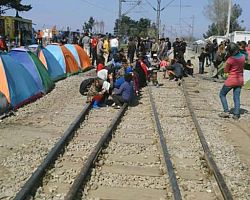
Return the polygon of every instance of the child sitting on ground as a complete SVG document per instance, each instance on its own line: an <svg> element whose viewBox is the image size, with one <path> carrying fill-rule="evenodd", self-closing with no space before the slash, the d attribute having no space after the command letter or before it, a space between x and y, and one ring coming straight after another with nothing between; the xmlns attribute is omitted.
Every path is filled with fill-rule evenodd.
<svg viewBox="0 0 250 200"><path fill-rule="evenodd" d="M163 75L164 80L166 77L166 69L170 64L169 58L167 57L165 57L160 63L160 71L162 71L164 72Z"/></svg>
<svg viewBox="0 0 250 200"><path fill-rule="evenodd" d="M188 76L189 75L193 76L193 63L192 65L191 60L187 60L185 68L185 72Z"/></svg>
<svg viewBox="0 0 250 200"><path fill-rule="evenodd" d="M159 63L160 65L159 60L159 58L158 60L157 54L153 54L151 65L153 69L157 69L158 71L159 68Z"/></svg>
<svg viewBox="0 0 250 200"><path fill-rule="evenodd" d="M109 82L102 80L98 78L97 77L91 86L87 94L87 103L92 102L93 102L93 108L99 109L101 107L99 107L100 105L108 96L111 84Z"/></svg>
<svg viewBox="0 0 250 200"><path fill-rule="evenodd" d="M102 86L101 86L99 81L98 78L96 78L89 89L87 95L87 100L86 102L88 103L93 102L93 108L99 108L98 103L102 100L103 96L102 89L101 91Z"/></svg>

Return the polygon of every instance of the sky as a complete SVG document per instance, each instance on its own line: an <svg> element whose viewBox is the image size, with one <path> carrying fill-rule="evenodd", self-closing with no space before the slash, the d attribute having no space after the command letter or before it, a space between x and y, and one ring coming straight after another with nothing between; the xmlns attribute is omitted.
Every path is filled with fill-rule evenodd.
<svg viewBox="0 0 250 200"><path fill-rule="evenodd" d="M82 25L88 20L91 15L95 20L104 22L104 32L109 32L113 33L114 22L118 17L119 0L22 0L22 3L27 4L31 4L33 8L30 11L18 13L21 17L31 19L35 25L34 26L35 29L51 28L56 25L58 29L65 30L67 26L73 31L78 30L76 29L82 30ZM182 34L187 35L191 35L192 31L192 24L194 24L193 29L194 35L197 39L202 38L202 34L206 32L211 21L208 20L204 15L204 8L208 3L209 0L161 0L161 7L165 7L165 5L170 4L161 13L161 28L165 27L164 35L170 37L176 35L180 36ZM156 11L154 11L152 7L156 8L157 0L142 0L142 3L131 11L125 14L135 20L142 18L149 18L152 22L156 22ZM233 3L239 4L243 10L240 20L244 20L243 27L246 27L246 30L250 30L250 14L249 10L250 4L250 0L233 0ZM122 13L126 13L133 5L134 0L123 0L127 2L122 3ZM15 12L10 11L6 15L15 15ZM180 9L180 1L182 6Z"/></svg>

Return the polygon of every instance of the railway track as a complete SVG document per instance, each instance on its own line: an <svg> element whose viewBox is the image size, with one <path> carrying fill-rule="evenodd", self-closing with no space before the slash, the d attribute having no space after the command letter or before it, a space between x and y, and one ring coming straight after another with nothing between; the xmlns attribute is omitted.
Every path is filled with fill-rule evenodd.
<svg viewBox="0 0 250 200"><path fill-rule="evenodd" d="M111 108L103 108L99 110L90 111L90 105L86 106L80 115L65 133L63 137L41 165L34 173L17 195L15 199L27 199L31 197L35 199L216 199L220 198L218 188L211 178L209 171L214 173L224 199L232 199L231 194L224 182L223 178L211 162L211 155L204 153L198 139L197 134L201 131L195 119L191 103L186 103L185 96L189 102L187 94L171 86L150 90L143 90L143 95L139 105L135 107L130 107L123 118L127 105L123 106L121 110L115 110Z"/></svg>
<svg viewBox="0 0 250 200"><path fill-rule="evenodd" d="M232 195L227 186L213 158L213 156L209 148L201 127L197 119L196 105L193 105L193 101L201 101L198 94L200 91L194 90L192 86L188 87L184 80L182 83L182 89L179 88L175 82L166 81L164 87L153 91L156 101L156 105L159 109L159 114L161 117L161 121L167 142L169 145L170 152L177 174L178 180L181 190L181 192L185 199L233 199ZM166 99L164 107L161 102ZM199 118L206 118L208 117L199 115Z"/></svg>
<svg viewBox="0 0 250 200"><path fill-rule="evenodd" d="M169 198L181 199L181 195L177 184L175 174L167 150L167 149L163 135L160 143L158 133L156 132L161 131L159 120L154 118L158 116L156 112L152 115L151 103L154 104L147 90L144 90L143 97L139 105L135 107L130 107L123 118L107 148L102 153L98 159L97 167L92 170L92 175L82 192L82 199L166 199L171 199ZM168 165L168 173L166 173L166 167L164 162L161 158L162 152L161 148L162 148Z"/></svg>

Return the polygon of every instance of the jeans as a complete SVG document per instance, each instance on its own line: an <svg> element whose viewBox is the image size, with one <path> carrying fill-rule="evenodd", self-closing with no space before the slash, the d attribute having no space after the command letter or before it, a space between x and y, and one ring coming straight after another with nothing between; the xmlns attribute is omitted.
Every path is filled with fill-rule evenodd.
<svg viewBox="0 0 250 200"><path fill-rule="evenodd" d="M233 89L233 93L234 107L234 115L238 115L239 117L240 113L240 100L241 86L234 87L230 87L223 85L223 86L220 92L220 98L224 111L225 112L229 112L228 104L227 101L226 96L228 92L232 89Z"/></svg>
<svg viewBox="0 0 250 200"><path fill-rule="evenodd" d="M204 62L199 62L199 74L204 74Z"/></svg>

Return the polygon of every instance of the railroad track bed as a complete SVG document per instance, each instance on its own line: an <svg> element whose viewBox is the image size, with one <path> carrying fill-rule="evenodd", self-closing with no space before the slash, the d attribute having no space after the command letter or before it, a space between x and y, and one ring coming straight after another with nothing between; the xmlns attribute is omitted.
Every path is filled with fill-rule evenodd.
<svg viewBox="0 0 250 200"><path fill-rule="evenodd" d="M173 183L169 181L169 169L165 165L164 160L158 134L160 128L156 120L156 114L152 115L154 107L149 99L154 99L162 128L177 177L177 182L183 199L216 199L220 198L218 187L209 173L208 166L204 159L203 152L183 93L176 83L165 80L160 80L165 84L160 88L152 87L152 97L148 92L148 88L143 89L139 105L129 108L115 132L112 129L113 137L103 150L97 159L91 174L78 191L78 196L72 199L172 199L174 195L171 187ZM64 199L66 194L71 190L75 183L81 168L89 163L87 159L107 129L109 129L114 117L122 112L106 107L99 110L91 110L85 121L81 124L74 137L56 162L47 171L42 183L34 195L34 199ZM208 141L216 161L232 191L235 199L249 199L249 175L243 176L247 171L247 167L241 163L231 146L216 136L227 129L222 127L219 118L211 127L211 118L217 114L216 109L199 106L204 104L207 100L200 92L195 79L186 79L188 94L195 105L195 113ZM9 186L8 190L2 185L4 179L0 179L2 192L11 191L16 193L18 187L26 181L28 170L34 171L39 162L43 159L59 137L55 137L44 147L39 150L39 157L35 149L35 144L39 144L40 138L31 148L27 148L28 156L22 156L23 162L17 169L24 168L29 163L24 175L19 176L20 181L15 188ZM0 196L4 199L12 199L14 195ZM33 152L37 154L29 162L28 158ZM16 181L17 176L12 176L10 183ZM25 146L21 149L25 152Z"/></svg>
<svg viewBox="0 0 250 200"><path fill-rule="evenodd" d="M176 172L178 184L179 184L183 199L218 199L219 190L216 185L216 182L211 179L209 171L206 161L204 159L204 153L197 134L196 129L189 112L184 95L177 83L166 80L163 87L153 88L152 91L160 119L161 125L163 129L171 158Z"/></svg>
<svg viewBox="0 0 250 200"><path fill-rule="evenodd" d="M43 160L47 154L75 118L83 108L85 100L79 93L79 83L89 74L80 74L77 76L72 76L56 83L56 87L52 92L32 103L21 108L14 115L0 121L0 199L13 199L16 194L20 189L31 174Z"/></svg>
<svg viewBox="0 0 250 200"><path fill-rule="evenodd" d="M185 79L187 93L193 105L196 116L211 150L214 158L232 194L234 199L250 199L250 175L249 171L250 163L248 149L250 140L249 133L249 113L244 113L239 121L236 121L230 118L229 119L225 119L218 117L218 113L222 110L218 94L222 85L217 83L200 81L200 79L194 79ZM242 108L246 110L250 110L250 105L244 102L248 96L242 96ZM229 105L233 105L231 93L228 98L229 101ZM240 149L237 148L237 143L241 145ZM241 92L245 95L247 93Z"/></svg>
<svg viewBox="0 0 250 200"><path fill-rule="evenodd" d="M145 89L139 105L135 107L129 107L128 109L117 128L112 139L105 150L104 149L99 157L95 168L92 170L90 179L82 191L82 199L162 199L168 199L172 196L170 186L168 182L168 176L165 172L164 162L162 163L160 159L161 151L159 144L159 140L155 129L149 97L146 89Z"/></svg>
<svg viewBox="0 0 250 200"><path fill-rule="evenodd" d="M63 199L69 190L76 177L79 173L82 167L86 162L87 159L91 152L94 148L104 132L117 112L118 111L111 108L106 108L106 107L99 110L90 110L89 114L76 132L75 135L66 147L63 153L47 173L43 179L42 187L39 187L34 198L37 199Z"/></svg>

